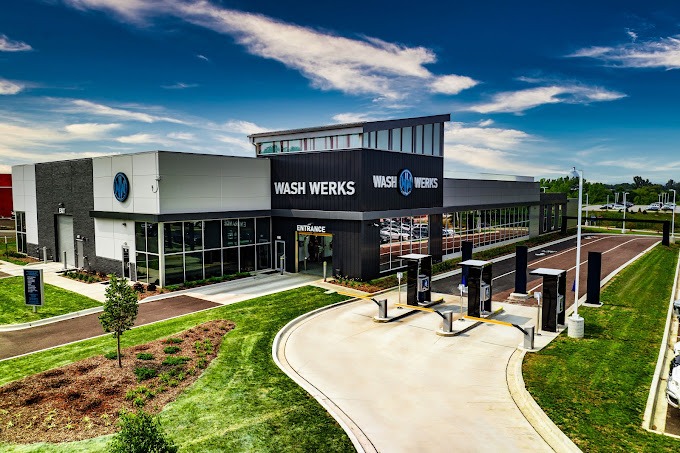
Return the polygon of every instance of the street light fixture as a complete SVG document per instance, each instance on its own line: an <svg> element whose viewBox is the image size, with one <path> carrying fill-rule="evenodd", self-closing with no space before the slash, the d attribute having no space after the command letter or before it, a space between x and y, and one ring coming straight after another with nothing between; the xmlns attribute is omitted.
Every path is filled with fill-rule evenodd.
<svg viewBox="0 0 680 453"><path fill-rule="evenodd" d="M624 209L623 214L623 223L622 234L626 232L625 225L625 221L627 208L626 199L626 195L630 193L624 191L623 196L623 205Z"/></svg>
<svg viewBox="0 0 680 453"><path fill-rule="evenodd" d="M672 206L673 212L672 217L671 238L671 242L673 243L675 242L674 233L674 223L676 207L676 190L674 189L669 189L669 191L672 191L674 195L673 198L673 202Z"/></svg>
<svg viewBox="0 0 680 453"><path fill-rule="evenodd" d="M586 198L585 209L585 225L588 226L588 215L589 197L589 193L585 194Z"/></svg>
<svg viewBox="0 0 680 453"><path fill-rule="evenodd" d="M584 334L584 319L578 315L579 285L581 253L581 233L583 188L583 170L576 170L574 166L571 173L571 177L579 177L578 203L577 230L576 264L575 271L575 282L574 311L568 321L568 336L574 338L582 338Z"/></svg>
<svg viewBox="0 0 680 453"><path fill-rule="evenodd" d="M540 188L542 189L543 193L545 193L547 188L549 187L545 186L541 186Z"/></svg>

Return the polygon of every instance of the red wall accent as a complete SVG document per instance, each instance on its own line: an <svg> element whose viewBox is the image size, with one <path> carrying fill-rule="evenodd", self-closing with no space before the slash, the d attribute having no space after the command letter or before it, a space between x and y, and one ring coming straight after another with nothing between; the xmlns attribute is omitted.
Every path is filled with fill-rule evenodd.
<svg viewBox="0 0 680 453"><path fill-rule="evenodd" d="M12 174L0 174L0 217L10 217L13 209L12 190Z"/></svg>

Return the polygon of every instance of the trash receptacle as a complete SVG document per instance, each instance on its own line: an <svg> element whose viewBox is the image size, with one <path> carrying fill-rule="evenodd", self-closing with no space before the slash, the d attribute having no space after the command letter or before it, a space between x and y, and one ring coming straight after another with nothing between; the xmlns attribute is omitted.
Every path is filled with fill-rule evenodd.
<svg viewBox="0 0 680 453"><path fill-rule="evenodd" d="M680 317L680 299L673 301L673 306L674 314L679 317Z"/></svg>

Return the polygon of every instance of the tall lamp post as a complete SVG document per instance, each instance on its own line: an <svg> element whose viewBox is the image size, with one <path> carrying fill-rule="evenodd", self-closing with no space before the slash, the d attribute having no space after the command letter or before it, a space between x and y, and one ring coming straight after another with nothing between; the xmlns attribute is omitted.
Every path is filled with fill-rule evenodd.
<svg viewBox="0 0 680 453"><path fill-rule="evenodd" d="M626 199L626 195L630 193L624 191L623 196L623 205L624 209L623 214L623 223L622 234L626 232L625 223L626 214L627 208Z"/></svg>
<svg viewBox="0 0 680 453"><path fill-rule="evenodd" d="M575 282L574 311L568 319L568 336L574 338L583 338L584 334L584 319L578 315L579 286L581 251L581 233L582 211L582 206L583 196L582 192L583 188L583 170L576 170L574 166L571 173L571 177L578 177L579 181L578 202L579 206L577 220L577 242L576 253Z"/></svg>
<svg viewBox="0 0 680 453"><path fill-rule="evenodd" d="M586 218L585 221L585 225L588 226L588 213L589 197L589 193L585 194L586 199L585 208L585 214Z"/></svg>
<svg viewBox="0 0 680 453"><path fill-rule="evenodd" d="M675 244L674 231L674 223L676 207L676 190L674 189L669 189L669 191L672 191L674 195L673 198L673 202L672 206L673 212L672 217L671 238L671 242Z"/></svg>

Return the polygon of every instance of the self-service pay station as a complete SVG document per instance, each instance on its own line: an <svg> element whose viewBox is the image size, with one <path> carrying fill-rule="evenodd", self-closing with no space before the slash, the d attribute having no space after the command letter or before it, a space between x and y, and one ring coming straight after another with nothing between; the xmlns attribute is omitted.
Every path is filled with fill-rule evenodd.
<svg viewBox="0 0 680 453"><path fill-rule="evenodd" d="M470 259L461 262L460 265L467 266L468 272L467 284L468 288L468 307L467 316L478 317L491 313L491 300L492 292L491 288L492 282L492 264L490 261L474 260Z"/></svg>
<svg viewBox="0 0 680 453"><path fill-rule="evenodd" d="M432 273L432 256L421 254L408 254L398 257L406 261L408 269L407 276L407 305L415 305L429 303L431 300L431 294L430 285Z"/></svg>
<svg viewBox="0 0 680 453"><path fill-rule="evenodd" d="M530 272L531 275L538 275L543 277L543 291L542 306L541 329L546 331L557 332L557 325L565 325L565 310L566 276L566 270L543 268L539 268Z"/></svg>

